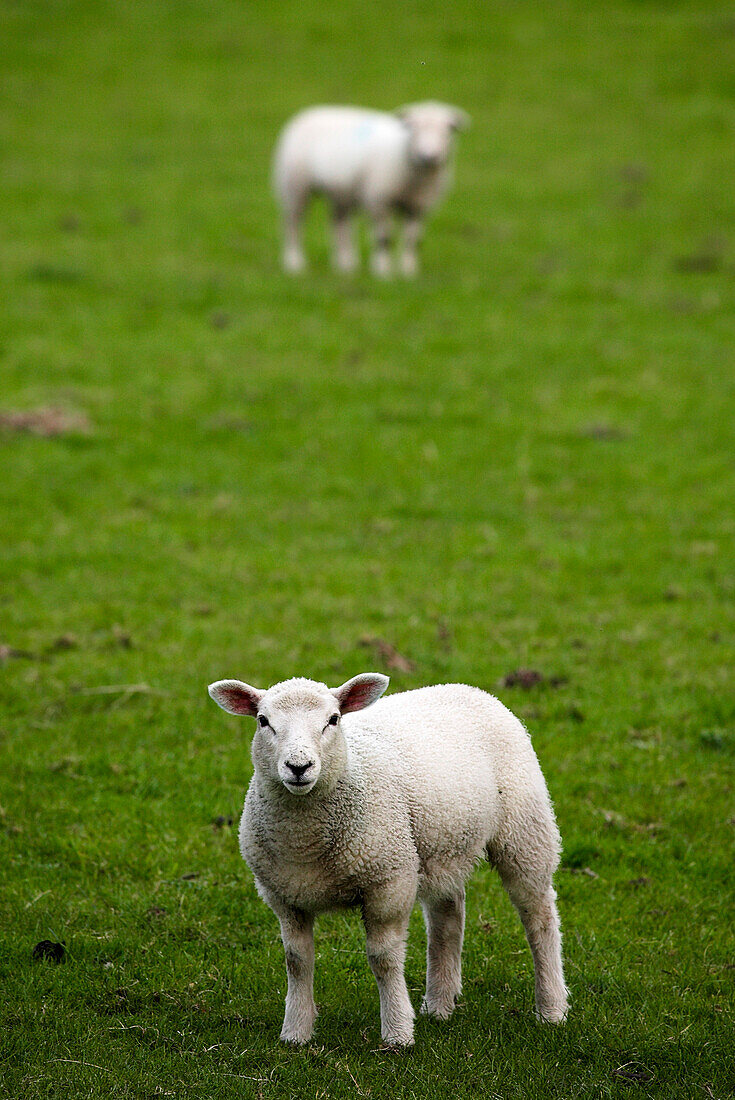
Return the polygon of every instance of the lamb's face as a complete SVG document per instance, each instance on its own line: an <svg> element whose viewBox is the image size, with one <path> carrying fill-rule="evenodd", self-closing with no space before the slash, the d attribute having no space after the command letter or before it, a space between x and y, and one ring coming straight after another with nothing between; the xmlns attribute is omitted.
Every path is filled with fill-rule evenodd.
<svg viewBox="0 0 735 1100"><path fill-rule="evenodd" d="M376 701L389 685L388 677L378 673L362 673L334 690L324 684L303 678L295 678L278 684L264 692L238 680L222 680L209 685L209 694L225 710L232 714L255 717L257 725L252 745L252 753L257 773L297 796L307 795L324 776L334 779L345 765L346 753L341 727L341 714L363 709Z"/></svg>
<svg viewBox="0 0 735 1100"><path fill-rule="evenodd" d="M452 152L454 132L468 125L469 120L467 115L458 109L441 103L428 102L411 105L400 110L398 114L409 129L409 155L414 167L428 171L438 169L446 165Z"/></svg>
<svg viewBox="0 0 735 1100"><path fill-rule="evenodd" d="M301 687L279 692L278 686L265 693L260 703L256 717L257 727L252 749L255 766L262 773L297 797L306 795L316 786L323 772L329 775L331 763L342 755L338 751L342 738L340 724L341 714L336 699L327 690L321 691Z"/></svg>

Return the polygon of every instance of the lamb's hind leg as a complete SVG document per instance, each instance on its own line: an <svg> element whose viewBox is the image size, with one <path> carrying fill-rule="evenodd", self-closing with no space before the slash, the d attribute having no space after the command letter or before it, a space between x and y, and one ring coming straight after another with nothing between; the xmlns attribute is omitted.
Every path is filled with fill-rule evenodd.
<svg viewBox="0 0 735 1100"><path fill-rule="evenodd" d="M534 894L526 890L523 885L516 882L511 885L505 884L509 894L521 918L534 961L535 979L535 1000L538 1016L547 1023L560 1023L564 1021L568 1012L567 992L563 975L560 925L553 886L549 886L544 894Z"/></svg>
<svg viewBox="0 0 735 1100"><path fill-rule="evenodd" d="M488 849L489 858L495 863L511 900L520 916L533 957L535 976L535 1002L538 1016L548 1023L560 1023L566 1018L568 1007L567 992L563 973L560 925L552 879L558 860L559 839L550 808L536 806L528 806L525 813L519 816L512 831L513 843L507 838L504 845Z"/></svg>
<svg viewBox="0 0 735 1100"><path fill-rule="evenodd" d="M454 1009L456 1001L461 991L461 956L463 940L465 900L464 889L454 894L436 901L423 901L422 905L427 931L427 972L426 991L421 1011L443 1019L449 1018Z"/></svg>
<svg viewBox="0 0 735 1100"><path fill-rule="evenodd" d="M291 274L301 273L306 268L306 259L301 241L302 223L309 199L309 191L300 181L290 180L287 186L282 187L280 195L283 218L283 248L282 259L284 270Z"/></svg>

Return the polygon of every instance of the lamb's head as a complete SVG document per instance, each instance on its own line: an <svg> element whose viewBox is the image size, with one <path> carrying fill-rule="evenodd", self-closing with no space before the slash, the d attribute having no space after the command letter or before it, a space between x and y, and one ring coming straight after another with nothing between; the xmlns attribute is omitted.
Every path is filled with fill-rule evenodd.
<svg viewBox="0 0 735 1100"><path fill-rule="evenodd" d="M454 133L458 130L467 128L469 124L469 116L458 108L438 102L428 101L402 107L396 113L409 130L409 155L414 168L426 171L439 169L447 164L451 155Z"/></svg>
<svg viewBox="0 0 735 1100"><path fill-rule="evenodd" d="M338 688L330 689L325 684L302 678L296 678L279 683L267 690L260 690L237 680L222 680L209 685L209 694L228 713L255 717L257 724L252 746L253 761L258 775L296 795L307 795L322 780L322 787L338 777L345 765L345 743L341 728L341 714L363 709L378 699L389 685L388 677L375 673L365 673L354 677Z"/></svg>

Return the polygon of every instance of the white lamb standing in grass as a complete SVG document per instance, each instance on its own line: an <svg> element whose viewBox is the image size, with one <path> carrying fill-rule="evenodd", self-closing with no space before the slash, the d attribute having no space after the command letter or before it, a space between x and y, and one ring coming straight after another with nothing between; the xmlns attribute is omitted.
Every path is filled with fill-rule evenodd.
<svg viewBox="0 0 735 1100"><path fill-rule="evenodd" d="M324 194L332 206L334 230L334 267L343 272L353 272L359 263L352 236L351 213L358 208L365 210L372 224L374 239L372 267L375 274L385 278L393 272L390 250L392 219L396 213L404 217L403 239L399 262L402 274L411 277L418 271L417 249L426 214L436 205L450 183L450 161L454 132L467 126L470 118L457 108L437 102L423 102L404 107L394 113L344 106L318 106L299 113L286 125L276 146L273 183L283 212L284 232L283 266L288 272L299 273L307 266L301 242L302 220L312 194Z"/></svg>
<svg viewBox="0 0 735 1100"><path fill-rule="evenodd" d="M464 881L483 856L495 865L521 918L534 959L536 1008L541 1019L557 1024L567 1016L567 997L562 968L560 927L551 878L559 860L560 840L544 779L528 735L520 721L494 697L477 688L456 684L427 687L380 699L389 678L366 672L336 688L298 677L261 691L235 679L210 684L209 693L225 711L258 719L252 745L254 768L240 827L240 849L254 875L258 891L280 920L289 983L281 1039L300 1045L310 1040L317 1011L313 997L314 915L337 907L360 906L366 930L368 959L379 989L383 1041L399 1047L413 1043L414 1014L403 973L409 919L416 900L422 904L428 935L426 992L421 1010L440 1018L450 1017L461 989L461 955L464 926Z"/></svg>

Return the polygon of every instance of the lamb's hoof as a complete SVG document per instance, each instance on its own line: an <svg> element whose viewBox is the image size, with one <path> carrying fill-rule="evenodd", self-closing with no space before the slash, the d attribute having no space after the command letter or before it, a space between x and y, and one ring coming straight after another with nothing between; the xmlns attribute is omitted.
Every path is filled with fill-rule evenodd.
<svg viewBox="0 0 735 1100"><path fill-rule="evenodd" d="M356 259L347 260L336 260L333 265L336 272L340 275L346 277L352 277L358 272L358 263Z"/></svg>
<svg viewBox="0 0 735 1100"><path fill-rule="evenodd" d="M306 268L306 262L305 257L301 254L293 252L288 252L283 254L283 268L286 273L292 275L298 275L303 273Z"/></svg>
<svg viewBox="0 0 735 1100"><path fill-rule="evenodd" d="M568 1013L568 1007L565 1003L561 1005L551 1006L537 1009L536 1015L542 1022L555 1025L563 1024L566 1021Z"/></svg>
<svg viewBox="0 0 735 1100"><path fill-rule="evenodd" d="M281 1032L280 1039L281 1041L289 1045L296 1046L305 1046L311 1039L311 1034L307 1035L300 1035L292 1033Z"/></svg>
<svg viewBox="0 0 735 1100"><path fill-rule="evenodd" d="M298 1024L287 1026L284 1024L280 1036L280 1040L285 1043L294 1046L303 1046L309 1043L313 1037L314 1025L314 1020L318 1013L315 1011L310 1021L305 1019Z"/></svg>
<svg viewBox="0 0 735 1100"><path fill-rule="evenodd" d="M424 997L420 1010L421 1014L444 1020L448 1019L454 1011L457 1001L457 995L451 995L442 999L436 998L428 999Z"/></svg>
<svg viewBox="0 0 735 1100"><path fill-rule="evenodd" d="M394 1036L383 1036L381 1045L387 1049L394 1051L406 1050L414 1045L414 1038L413 1034L402 1033Z"/></svg>
<svg viewBox="0 0 735 1100"><path fill-rule="evenodd" d="M393 268L391 260L389 256L381 255L377 255L373 257L371 264L371 269L374 276L380 279L391 279L393 275Z"/></svg>

